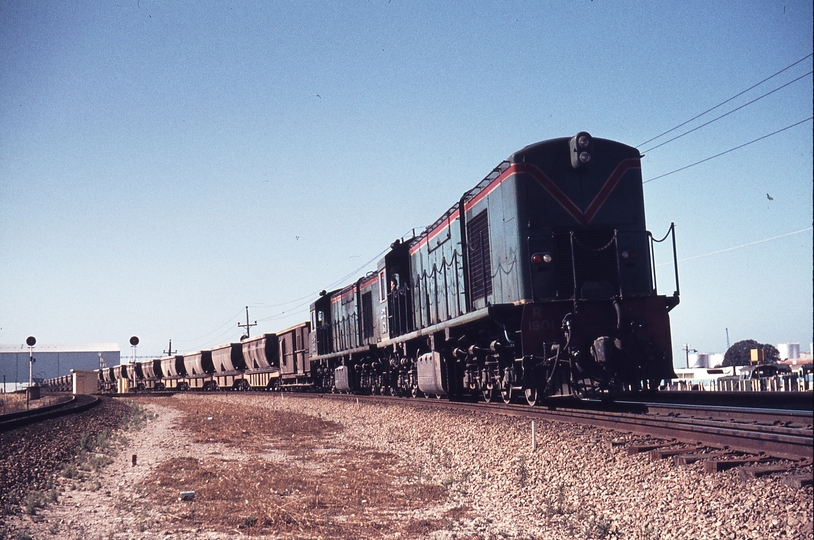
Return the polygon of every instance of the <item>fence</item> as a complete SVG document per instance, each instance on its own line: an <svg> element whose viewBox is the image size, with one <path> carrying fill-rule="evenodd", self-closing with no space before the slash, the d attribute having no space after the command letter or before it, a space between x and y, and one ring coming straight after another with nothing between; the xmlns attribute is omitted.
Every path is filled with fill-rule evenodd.
<svg viewBox="0 0 814 540"><path fill-rule="evenodd" d="M732 377L724 377L713 379L696 380L692 379L671 380L661 389L669 391L717 391L740 392L760 392L764 391L775 392L810 392L814 387L814 380L811 373L801 377L792 373L791 375L779 375L771 377L748 379L743 379Z"/></svg>

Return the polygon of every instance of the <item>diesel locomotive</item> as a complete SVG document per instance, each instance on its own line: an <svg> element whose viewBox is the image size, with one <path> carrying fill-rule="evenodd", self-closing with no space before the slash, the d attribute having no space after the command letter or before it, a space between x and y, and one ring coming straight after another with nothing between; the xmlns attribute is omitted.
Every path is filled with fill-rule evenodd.
<svg viewBox="0 0 814 540"><path fill-rule="evenodd" d="M310 358L315 385L323 389L437 396L481 395L487 402L499 398L507 402L522 394L531 405L542 396L567 394L586 395L653 388L659 380L673 378L669 311L679 303L674 227L659 241L646 229L640 154L633 147L580 132L576 136L539 142L512 154L416 238L394 241L374 272L339 290L325 293L311 305ZM652 244L671 237L676 290L671 296L657 294Z"/></svg>
<svg viewBox="0 0 814 540"><path fill-rule="evenodd" d="M310 320L289 329L217 348L100 371L100 382L110 385L117 378L128 378L131 388L158 389L166 388L301 389L459 398L476 395L487 401L524 399L533 406L542 397L564 395L593 396L654 389L661 380L674 378L669 313L680 302L674 226L659 240L646 229L640 155L636 148L581 132L575 136L549 140L526 146L501 163L419 235L395 240L373 271L340 289L322 292L310 307ZM662 296L656 289L654 243L665 242L672 253L674 293Z"/></svg>

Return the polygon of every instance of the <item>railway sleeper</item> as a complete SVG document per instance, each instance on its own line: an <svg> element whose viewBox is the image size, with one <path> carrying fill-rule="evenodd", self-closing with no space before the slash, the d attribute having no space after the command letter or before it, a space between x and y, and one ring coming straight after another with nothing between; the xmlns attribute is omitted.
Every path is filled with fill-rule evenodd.
<svg viewBox="0 0 814 540"><path fill-rule="evenodd" d="M656 448L650 451L650 455L651 461L655 461L672 457L673 456L685 454L688 452L695 452L710 448L708 446L702 445L697 445L694 447L689 447L685 446L677 447L662 447Z"/></svg>
<svg viewBox="0 0 814 540"><path fill-rule="evenodd" d="M726 450L721 450L705 453L697 453L681 454L672 456L673 463L676 465L690 465L696 462L704 460L713 457L740 456L744 454Z"/></svg>
<svg viewBox="0 0 814 540"><path fill-rule="evenodd" d="M795 489L799 489L803 487L810 486L814 483L814 479L811 474L807 475L791 475L784 478L783 483L788 486Z"/></svg>
<svg viewBox="0 0 814 540"><path fill-rule="evenodd" d="M708 473L715 473L725 471L733 468L751 464L773 462L778 461L774 458L763 455L756 456L752 456L735 459L715 459L707 460L703 462L704 471Z"/></svg>
<svg viewBox="0 0 814 540"><path fill-rule="evenodd" d="M805 462L792 462L784 464L763 466L743 467L739 468L739 479L745 483L753 479L773 474L784 473L789 473L797 471L800 467L805 465ZM808 485L812 485L812 474L795 474L790 476L803 480L808 479ZM796 487L802 487L802 484L798 486Z"/></svg>
<svg viewBox="0 0 814 540"><path fill-rule="evenodd" d="M650 444L636 445L631 445L627 447L627 455L635 455L641 453L654 451L655 450L673 446L678 443L674 439L669 441L659 442L655 442ZM686 451L686 447L684 450Z"/></svg>

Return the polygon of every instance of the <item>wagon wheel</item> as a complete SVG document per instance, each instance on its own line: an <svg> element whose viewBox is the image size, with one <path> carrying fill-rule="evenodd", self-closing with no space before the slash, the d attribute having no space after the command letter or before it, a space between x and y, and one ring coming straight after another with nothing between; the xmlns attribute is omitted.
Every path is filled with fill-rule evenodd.
<svg viewBox="0 0 814 540"><path fill-rule="evenodd" d="M528 388L524 390L526 401L529 406L535 406L538 401L538 391L536 387Z"/></svg>

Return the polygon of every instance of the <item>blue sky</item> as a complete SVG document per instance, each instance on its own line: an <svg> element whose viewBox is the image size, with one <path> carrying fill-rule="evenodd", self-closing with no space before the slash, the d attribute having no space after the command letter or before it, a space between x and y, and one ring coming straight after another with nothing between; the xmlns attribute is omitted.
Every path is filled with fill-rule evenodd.
<svg viewBox="0 0 814 540"><path fill-rule="evenodd" d="M33 2L8 0L0 3L0 343L23 343L30 334L43 343L119 342L125 358L130 335L140 336L139 355L161 354L169 341L183 353L239 339L247 305L256 331L275 331L307 318L307 305L318 291L355 279L395 239L429 224L504 158L527 144L580 131L630 144L644 151L645 196L650 231L661 237L675 221L683 301L672 313L674 352L680 365L682 343L704 352L724 352L728 327L731 342L749 338L768 343L797 342L807 351L812 338L812 2L802 1L700 2L424 2L400 0L345 2L169 2L146 0L103 2ZM800 63L710 113L653 142L644 143L803 59ZM788 83L786 87L659 148L650 148ZM661 176L803 121L795 127L674 174ZM672 293L672 283L662 278L661 292Z"/></svg>

